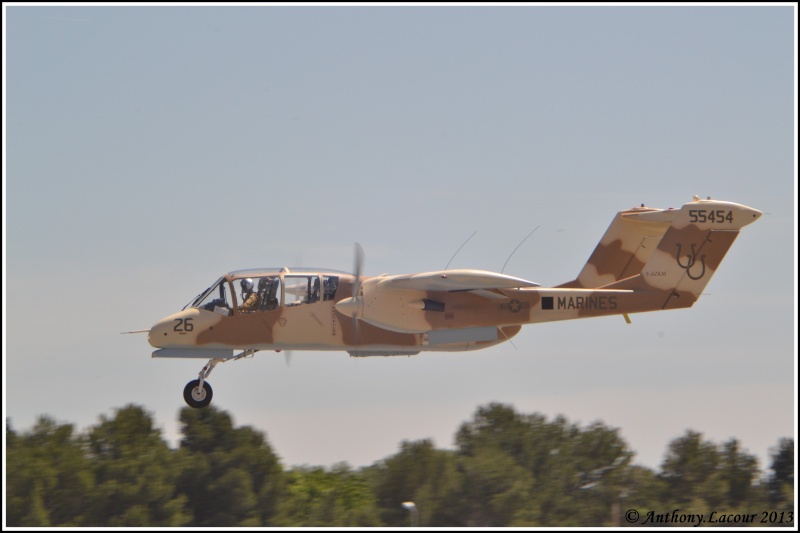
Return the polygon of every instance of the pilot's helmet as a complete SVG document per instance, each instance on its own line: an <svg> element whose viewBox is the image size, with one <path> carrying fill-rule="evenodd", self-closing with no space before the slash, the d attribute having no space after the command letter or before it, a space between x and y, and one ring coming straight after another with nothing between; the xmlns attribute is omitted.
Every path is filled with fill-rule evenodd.
<svg viewBox="0 0 800 533"><path fill-rule="evenodd" d="M251 292L253 287L253 283L252 279L248 278L244 279L242 279L240 283L241 284L241 288L243 292Z"/></svg>

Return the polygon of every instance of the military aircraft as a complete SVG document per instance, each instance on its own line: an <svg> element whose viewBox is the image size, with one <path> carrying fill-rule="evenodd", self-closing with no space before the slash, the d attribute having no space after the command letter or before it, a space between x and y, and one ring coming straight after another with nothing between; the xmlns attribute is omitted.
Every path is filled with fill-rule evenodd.
<svg viewBox="0 0 800 533"><path fill-rule="evenodd" d="M460 351L487 348L511 339L525 324L621 314L627 322L631 313L691 307L699 297L741 229L761 217L761 211L736 203L695 198L678 209L634 208L618 212L576 279L549 288L534 282L490 271L459 269L400 275L362 276L363 250L356 244L354 273L294 268L268 268L232 271L222 276L177 313L164 318L147 331L154 358L201 358L209 360L197 376L184 387L184 400L197 409L209 405L213 394L207 378L217 363L244 358L262 350L343 350L356 357L371 356L415 355L423 351Z"/></svg>

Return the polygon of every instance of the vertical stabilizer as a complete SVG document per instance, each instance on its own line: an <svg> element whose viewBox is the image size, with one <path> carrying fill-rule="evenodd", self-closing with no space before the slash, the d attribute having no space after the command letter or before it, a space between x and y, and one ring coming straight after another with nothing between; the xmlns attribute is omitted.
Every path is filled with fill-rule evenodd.
<svg viewBox="0 0 800 533"><path fill-rule="evenodd" d="M696 198L694 202L685 204L680 210L676 210L671 223L639 274L603 287L610 289L632 289L658 292L663 291L665 295L663 309L689 307L696 301L718 268L723 258L738 235L740 229L758 219L762 213L745 205L715 200L700 200Z"/></svg>
<svg viewBox="0 0 800 533"><path fill-rule="evenodd" d="M561 284L556 288L597 288L639 274L679 211L668 209L656 209L642 206L617 213L587 262L575 280Z"/></svg>

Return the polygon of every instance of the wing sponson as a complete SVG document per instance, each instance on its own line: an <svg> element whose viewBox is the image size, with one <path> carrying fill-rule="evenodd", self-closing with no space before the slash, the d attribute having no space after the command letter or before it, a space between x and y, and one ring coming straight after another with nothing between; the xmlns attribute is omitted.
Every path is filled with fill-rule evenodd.
<svg viewBox="0 0 800 533"><path fill-rule="evenodd" d="M157 350L151 353L153 358L190 358L213 359L221 359L225 360L233 358L233 349L213 349L191 348L166 348Z"/></svg>

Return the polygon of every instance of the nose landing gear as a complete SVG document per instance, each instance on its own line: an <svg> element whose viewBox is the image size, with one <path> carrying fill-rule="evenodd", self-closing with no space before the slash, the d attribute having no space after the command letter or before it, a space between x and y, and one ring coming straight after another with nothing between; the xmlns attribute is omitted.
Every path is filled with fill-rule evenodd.
<svg viewBox="0 0 800 533"><path fill-rule="evenodd" d="M204 381L201 384L200 380L193 380L188 383L184 389L183 395L184 399L189 406L195 408L202 408L207 406L211 401L213 393L212 389L209 383Z"/></svg>
<svg viewBox="0 0 800 533"><path fill-rule="evenodd" d="M203 408L210 404L213 394L212 388L206 380L216 365L217 363L229 360L237 360L244 357L252 356L258 350L246 350L241 353L229 359L212 358L208 362L198 374L198 379L190 381L185 387L183 393L184 399L189 406L193 408Z"/></svg>

